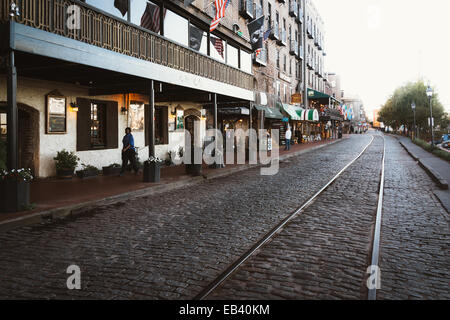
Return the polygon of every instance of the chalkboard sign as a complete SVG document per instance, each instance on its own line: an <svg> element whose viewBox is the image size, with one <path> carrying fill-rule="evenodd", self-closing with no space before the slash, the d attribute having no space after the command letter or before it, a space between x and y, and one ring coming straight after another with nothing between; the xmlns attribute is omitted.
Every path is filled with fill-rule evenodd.
<svg viewBox="0 0 450 320"><path fill-rule="evenodd" d="M67 115L66 98L63 96L49 94L46 97L46 134L63 134L67 132Z"/></svg>

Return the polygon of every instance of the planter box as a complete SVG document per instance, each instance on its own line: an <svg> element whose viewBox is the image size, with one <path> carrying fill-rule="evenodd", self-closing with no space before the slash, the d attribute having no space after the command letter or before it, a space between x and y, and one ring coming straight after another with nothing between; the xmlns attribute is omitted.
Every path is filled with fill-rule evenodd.
<svg viewBox="0 0 450 320"><path fill-rule="evenodd" d="M57 169L57 177L63 179L72 179L74 171L74 169Z"/></svg>
<svg viewBox="0 0 450 320"><path fill-rule="evenodd" d="M23 211L30 203L30 182L16 181L13 180L9 181L0 181L0 212L14 212Z"/></svg>
<svg viewBox="0 0 450 320"><path fill-rule="evenodd" d="M115 175L119 175L121 171L121 167L102 167L103 175L108 176Z"/></svg>
<svg viewBox="0 0 450 320"><path fill-rule="evenodd" d="M162 164L161 163L151 162L146 162L144 163L143 180L145 182L159 182L160 180L160 169Z"/></svg>
<svg viewBox="0 0 450 320"><path fill-rule="evenodd" d="M80 170L76 172L77 176L81 179L92 178L98 176L98 171L90 170Z"/></svg>

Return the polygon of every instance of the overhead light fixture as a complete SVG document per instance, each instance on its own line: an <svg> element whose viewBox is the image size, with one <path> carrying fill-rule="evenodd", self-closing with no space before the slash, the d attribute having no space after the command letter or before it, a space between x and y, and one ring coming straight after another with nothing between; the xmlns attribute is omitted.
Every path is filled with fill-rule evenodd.
<svg viewBox="0 0 450 320"><path fill-rule="evenodd" d="M74 112L78 112L79 110L79 106L77 105L73 102L71 102L70 105L72 111Z"/></svg>

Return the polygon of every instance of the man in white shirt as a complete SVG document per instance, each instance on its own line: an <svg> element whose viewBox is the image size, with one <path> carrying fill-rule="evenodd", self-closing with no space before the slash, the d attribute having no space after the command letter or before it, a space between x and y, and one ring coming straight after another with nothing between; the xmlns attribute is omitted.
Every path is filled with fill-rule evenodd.
<svg viewBox="0 0 450 320"><path fill-rule="evenodd" d="M290 128L290 126L288 126L285 134L286 144L284 151L285 150L290 150L290 141L292 137L292 132Z"/></svg>

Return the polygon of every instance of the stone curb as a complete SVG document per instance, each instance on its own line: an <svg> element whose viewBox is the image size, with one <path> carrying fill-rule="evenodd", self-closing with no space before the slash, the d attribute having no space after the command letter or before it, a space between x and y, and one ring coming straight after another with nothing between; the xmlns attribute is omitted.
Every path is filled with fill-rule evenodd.
<svg viewBox="0 0 450 320"><path fill-rule="evenodd" d="M413 152L408 149L408 148L402 141L398 140L401 145L414 160L418 161L419 166L421 166L438 186L439 188L444 190L448 190L448 182L437 172L432 168L424 163L420 158L413 154Z"/></svg>
<svg viewBox="0 0 450 320"><path fill-rule="evenodd" d="M210 180L231 175L242 171L263 166L262 164L251 165L247 164L223 172L219 172L197 177L191 177L170 183L156 186L152 186L144 189L131 191L121 194L68 206L46 210L25 216L0 222L0 232L6 232L19 227L27 226L44 222L49 222L75 216L83 212L94 209L98 207L117 203L157 194L174 190L179 188L196 185L202 182L206 179ZM290 158L304 154L342 141L349 138L343 138L329 143L317 146L279 157L280 162Z"/></svg>

